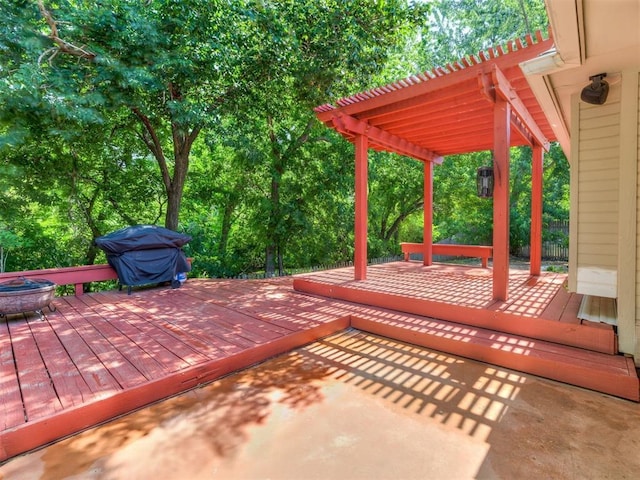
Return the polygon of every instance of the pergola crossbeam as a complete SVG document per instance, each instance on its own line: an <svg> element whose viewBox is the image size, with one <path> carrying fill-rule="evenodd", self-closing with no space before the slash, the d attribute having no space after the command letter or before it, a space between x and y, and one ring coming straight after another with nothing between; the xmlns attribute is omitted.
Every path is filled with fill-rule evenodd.
<svg viewBox="0 0 640 480"><path fill-rule="evenodd" d="M367 137L371 143L397 153L421 160L439 164L443 162L443 157L434 152L414 144L374 126L350 116L341 114L337 115L332 118L332 123L335 129L341 133L348 135L363 135Z"/></svg>
<svg viewBox="0 0 640 480"><path fill-rule="evenodd" d="M545 151L549 151L550 143L539 127L531 114L512 86L507 78L497 65L492 65L491 72L483 72L478 75L478 82L481 95L485 97L490 103L495 103L499 97L506 101L511 106L511 124L526 141L532 146L536 144L542 146Z"/></svg>
<svg viewBox="0 0 640 480"><path fill-rule="evenodd" d="M520 98L516 91L511 85L508 79L495 64L492 68L492 74L493 84L497 94L510 104L513 114L520 120L514 126L520 130L524 129L528 131L538 145L542 146L545 151L549 151L550 143L539 127L522 100Z"/></svg>

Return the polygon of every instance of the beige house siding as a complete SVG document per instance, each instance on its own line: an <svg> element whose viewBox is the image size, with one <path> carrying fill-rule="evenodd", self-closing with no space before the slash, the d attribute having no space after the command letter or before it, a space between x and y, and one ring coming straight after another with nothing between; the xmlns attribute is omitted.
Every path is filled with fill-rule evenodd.
<svg viewBox="0 0 640 480"><path fill-rule="evenodd" d="M619 162L620 168L619 201L618 270L617 315L618 337L619 350L634 355L636 362L640 362L637 340L638 336L638 279L640 274L638 270L638 259L639 231L638 227L640 202L638 196L640 179L638 166L639 106L638 100L640 96L639 74L637 70L622 72L620 119L620 143Z"/></svg>
<svg viewBox="0 0 640 480"><path fill-rule="evenodd" d="M578 293L613 298L617 297L618 257L618 227L620 167L619 163L620 147L620 88L612 87L606 105L591 105L577 101L577 122L572 124L579 130L572 135L576 148L572 148L573 153L571 185L572 193L572 226L574 254L570 260L570 267L573 272L572 285Z"/></svg>
<svg viewBox="0 0 640 480"><path fill-rule="evenodd" d="M640 72L633 70L623 72L621 119L621 165L625 165L620 176L632 176L635 180L632 191L628 192L629 203L633 203L633 218L630 211L626 218L621 217L621 226L624 222L634 227L627 232L622 230L621 247L621 253L618 307L618 331L620 351L634 355L636 364L640 366L640 345L638 341L640 337L640 180ZM621 202L621 206L627 204L626 200Z"/></svg>

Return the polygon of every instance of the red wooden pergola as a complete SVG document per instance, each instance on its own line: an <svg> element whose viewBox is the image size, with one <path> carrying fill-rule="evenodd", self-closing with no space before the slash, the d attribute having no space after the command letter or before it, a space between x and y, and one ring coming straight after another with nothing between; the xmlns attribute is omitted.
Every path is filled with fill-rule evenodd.
<svg viewBox="0 0 640 480"><path fill-rule="evenodd" d="M424 163L424 265L432 265L433 164L441 163L443 156L489 150L493 151L494 190L493 198L493 297L498 300L507 300L509 267L509 147L529 145L532 149L532 192L530 262L532 275L539 275L541 266L542 186L543 151L547 151L555 136L519 65L551 49L553 42L551 37L544 39L540 32L528 36L439 68L339 100L336 105L326 104L315 108L317 118L355 144L355 280L366 280L367 258L367 213L368 149L393 152L420 160Z"/></svg>

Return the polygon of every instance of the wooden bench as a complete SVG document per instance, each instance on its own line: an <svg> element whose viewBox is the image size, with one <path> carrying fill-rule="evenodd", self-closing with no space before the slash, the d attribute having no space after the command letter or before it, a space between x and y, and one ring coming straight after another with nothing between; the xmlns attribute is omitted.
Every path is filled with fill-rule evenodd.
<svg viewBox="0 0 640 480"><path fill-rule="evenodd" d="M432 254L436 255L457 256L477 258L481 259L483 268L487 268L488 264L488 259L492 257L492 246L474 245L440 244L432 244ZM412 253L424 253L424 244L420 243L411 243L401 242L401 246L405 261L409 261L409 255Z"/></svg>

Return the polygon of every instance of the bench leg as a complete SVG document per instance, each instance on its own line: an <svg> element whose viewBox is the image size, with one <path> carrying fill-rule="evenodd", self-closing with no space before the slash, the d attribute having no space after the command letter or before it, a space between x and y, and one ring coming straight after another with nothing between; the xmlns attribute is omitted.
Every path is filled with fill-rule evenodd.
<svg viewBox="0 0 640 480"><path fill-rule="evenodd" d="M488 266L488 257L482 257L482 266L483 268L487 268Z"/></svg>

